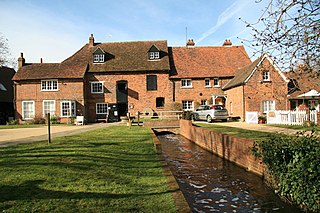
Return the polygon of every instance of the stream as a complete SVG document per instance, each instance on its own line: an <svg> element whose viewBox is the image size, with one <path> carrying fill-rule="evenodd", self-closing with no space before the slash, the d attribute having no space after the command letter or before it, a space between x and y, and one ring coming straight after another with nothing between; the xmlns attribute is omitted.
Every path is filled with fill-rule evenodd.
<svg viewBox="0 0 320 213"><path fill-rule="evenodd" d="M239 167L203 149L182 136L172 134L158 135L162 148L162 153L178 183L180 188L193 212L288 212L292 213L297 212L303 212L296 207L284 202L269 188L265 185L260 177L250 173Z"/></svg>

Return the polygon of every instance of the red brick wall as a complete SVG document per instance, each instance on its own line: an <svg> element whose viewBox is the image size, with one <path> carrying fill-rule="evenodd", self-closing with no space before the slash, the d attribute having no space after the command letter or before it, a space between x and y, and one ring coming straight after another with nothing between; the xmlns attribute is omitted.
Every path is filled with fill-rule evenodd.
<svg viewBox="0 0 320 213"><path fill-rule="evenodd" d="M217 155L238 165L246 169L251 172L255 173L261 176L265 175L264 174L264 166L261 161L257 160L250 152L249 148L253 146L253 141L247 139L243 139L238 137L224 134L198 127L192 126L192 121L182 120L180 122L180 134L185 137L192 141L198 145Z"/></svg>
<svg viewBox="0 0 320 213"><path fill-rule="evenodd" d="M245 86L245 102L246 111L256 111L261 112L262 108L262 101L269 100L274 100L275 104L276 110L287 110L287 84L284 80L271 64L268 60L264 60L261 66L254 73ZM268 70L270 74L270 81L266 82L262 81L262 70Z"/></svg>
<svg viewBox="0 0 320 213"><path fill-rule="evenodd" d="M134 115L139 111L141 111L145 108L150 108L157 111L156 104L156 97L165 97L165 103L169 103L172 102L172 86L167 72L159 73L145 73L131 72L125 74L121 73L103 74L100 75L96 74L88 74L86 84L87 110L89 121L95 121L96 117L96 103L116 103L116 81L126 80L128 83L128 104L134 106L134 108L129 110L130 113ZM104 81L104 88L105 90L103 94L91 94L90 81ZM157 75L157 90L153 91L147 91L146 84L147 79L146 75Z"/></svg>
<svg viewBox="0 0 320 213"><path fill-rule="evenodd" d="M228 111L230 116L236 117L234 116L239 116L242 118L244 118L243 99L243 87L241 86L230 89L226 92L227 94L226 108ZM232 106L232 110L231 108Z"/></svg>
<svg viewBox="0 0 320 213"><path fill-rule="evenodd" d="M41 91L41 81L39 80L37 81L20 83L15 85L16 103L16 119L21 120L22 118L22 101L35 101L35 117L43 117L43 100L56 100L56 115L60 117L60 101L65 100L74 100L77 102L77 106L78 114L83 114L84 107L83 86L83 80L58 80L58 91Z"/></svg>
<svg viewBox="0 0 320 213"><path fill-rule="evenodd" d="M203 78L201 79L192 79L192 88L181 88L181 79L173 79L175 87L174 85L175 91L174 89L175 98L175 102L180 103L184 100L188 100L196 102L201 103L201 100L206 99L212 99L212 95L219 95L224 94L224 93L221 88L231 79L219 79L219 87L214 87L213 84L214 78L210 78L211 86L212 87L205 87L205 79Z"/></svg>

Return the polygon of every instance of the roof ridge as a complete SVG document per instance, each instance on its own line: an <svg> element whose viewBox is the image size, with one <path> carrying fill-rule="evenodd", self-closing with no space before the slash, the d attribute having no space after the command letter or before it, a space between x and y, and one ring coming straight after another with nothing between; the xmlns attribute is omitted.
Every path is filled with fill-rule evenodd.
<svg viewBox="0 0 320 213"><path fill-rule="evenodd" d="M141 40L143 41L139 40L135 40L131 41L116 41L106 42L96 43L98 44L102 44L117 43L136 43L151 42L167 42L167 40Z"/></svg>

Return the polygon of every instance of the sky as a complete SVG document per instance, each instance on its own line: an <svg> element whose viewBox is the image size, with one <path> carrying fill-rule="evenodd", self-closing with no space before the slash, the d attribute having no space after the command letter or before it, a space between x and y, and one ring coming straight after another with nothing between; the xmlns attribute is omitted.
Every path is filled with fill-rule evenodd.
<svg viewBox="0 0 320 213"><path fill-rule="evenodd" d="M196 46L221 46L225 39L231 39L233 45L241 45L241 41L238 37L248 40L251 38L251 32L239 18L253 23L257 21L262 12L266 0L256 4L256 0L127 0L0 0L0 32L8 41L8 45L12 56L16 59L23 53L27 63L39 63L41 57L45 63L59 63L73 54L88 42L90 34L94 34L95 42L118 42L152 40L167 40L169 46L185 46L186 38L195 40ZM254 52L249 47L245 46L250 58ZM252 56L253 60L259 56Z"/></svg>

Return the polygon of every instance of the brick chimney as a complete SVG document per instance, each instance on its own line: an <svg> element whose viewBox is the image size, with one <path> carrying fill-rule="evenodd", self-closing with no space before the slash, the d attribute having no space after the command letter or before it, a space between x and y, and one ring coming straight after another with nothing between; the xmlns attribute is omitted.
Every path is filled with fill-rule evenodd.
<svg viewBox="0 0 320 213"><path fill-rule="evenodd" d="M20 53L20 57L18 59L18 69L22 68L25 64L25 59L23 57L23 53Z"/></svg>
<svg viewBox="0 0 320 213"><path fill-rule="evenodd" d="M194 47L195 45L195 41L194 43L193 39L188 39L187 43L186 44L187 47Z"/></svg>
<svg viewBox="0 0 320 213"><path fill-rule="evenodd" d="M89 47L93 47L94 45L94 37L92 33L91 36L89 38Z"/></svg>
<svg viewBox="0 0 320 213"><path fill-rule="evenodd" d="M226 39L223 44L223 46L232 46L232 43L230 39Z"/></svg>

